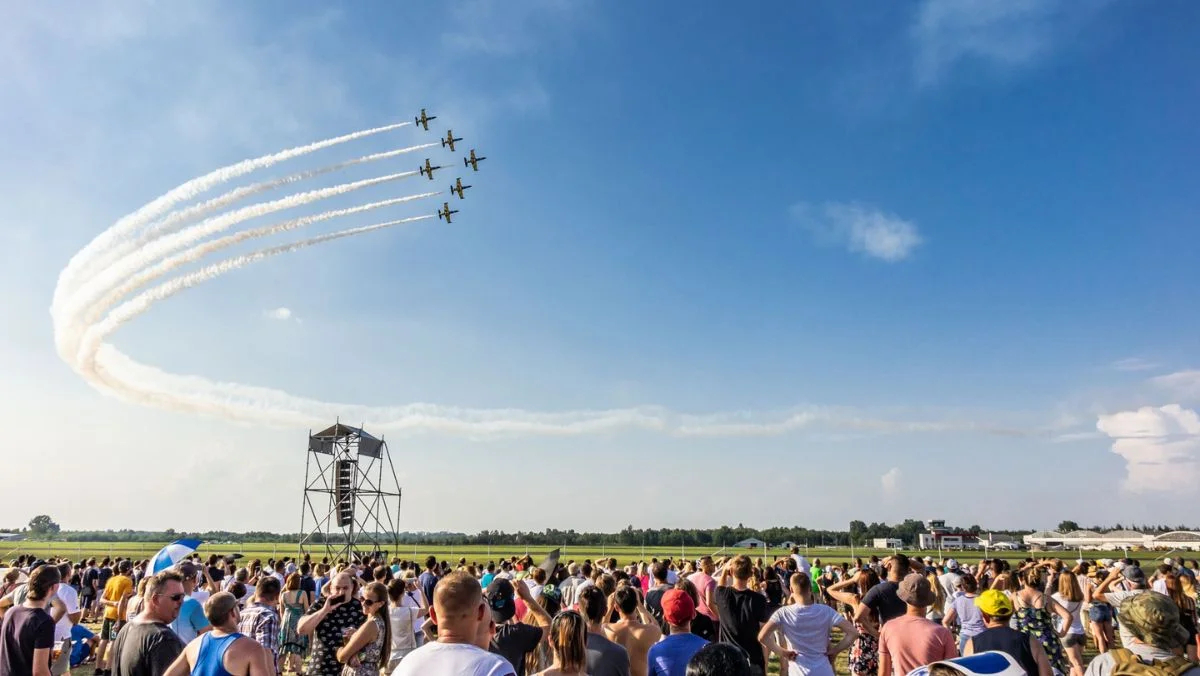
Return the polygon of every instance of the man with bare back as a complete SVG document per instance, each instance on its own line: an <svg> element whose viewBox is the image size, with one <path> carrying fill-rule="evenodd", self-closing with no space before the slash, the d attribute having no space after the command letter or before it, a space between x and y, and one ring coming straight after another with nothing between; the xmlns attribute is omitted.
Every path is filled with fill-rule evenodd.
<svg viewBox="0 0 1200 676"><path fill-rule="evenodd" d="M621 586L613 595L611 604L618 612L620 619L614 623L605 625L604 629L609 639L623 646L628 651L631 676L647 676L649 670L648 653L650 649L662 636L661 629L646 609L637 591L627 586Z"/></svg>

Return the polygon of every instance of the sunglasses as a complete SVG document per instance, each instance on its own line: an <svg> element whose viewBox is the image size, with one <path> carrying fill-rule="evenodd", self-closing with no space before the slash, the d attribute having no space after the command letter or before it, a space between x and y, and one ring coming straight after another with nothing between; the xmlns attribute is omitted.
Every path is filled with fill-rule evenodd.
<svg viewBox="0 0 1200 676"><path fill-rule="evenodd" d="M365 599L363 601L363 605L374 605L383 604L383 600Z"/></svg>
<svg viewBox="0 0 1200 676"><path fill-rule="evenodd" d="M186 595L182 593L177 593L179 594L175 594L167 596L168 599L173 602L181 602ZM166 596L165 594L161 596Z"/></svg>

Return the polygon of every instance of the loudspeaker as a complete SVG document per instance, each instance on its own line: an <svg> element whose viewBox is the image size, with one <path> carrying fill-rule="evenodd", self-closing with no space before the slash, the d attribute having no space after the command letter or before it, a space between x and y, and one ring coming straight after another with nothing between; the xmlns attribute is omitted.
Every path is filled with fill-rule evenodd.
<svg viewBox="0 0 1200 676"><path fill-rule="evenodd" d="M354 490L355 461L347 459L340 459L335 461L335 474L334 497L336 508L338 527L346 527L352 525L353 521L355 499Z"/></svg>

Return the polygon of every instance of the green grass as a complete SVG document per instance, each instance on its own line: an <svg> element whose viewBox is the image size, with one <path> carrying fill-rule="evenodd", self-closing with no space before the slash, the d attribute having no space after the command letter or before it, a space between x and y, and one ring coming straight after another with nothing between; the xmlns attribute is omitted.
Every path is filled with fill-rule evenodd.
<svg viewBox="0 0 1200 676"><path fill-rule="evenodd" d="M21 554L33 554L40 557L63 556L71 558L114 556L141 558L151 558L165 543L55 542L17 541L0 543L0 560L9 560ZM705 554L731 555L744 553L754 557L776 558L787 554L787 550L738 550L707 547L642 547L592 545L563 547L562 560L581 560L615 557L620 564L667 557L696 558ZM420 559L432 554L443 560L456 561L464 556L469 562L481 562L505 557L529 554L536 559L545 556L554 546L496 546L476 545L462 546L402 545L395 554L406 559ZM297 555L297 543L266 543L216 544L204 543L198 551L202 554L223 554L240 553L250 559L264 559ZM809 558L825 564L853 561L849 548L812 548L807 551ZM1079 557L1076 551L1063 552L995 552L990 556L1015 561L1031 556L1038 557L1058 556L1068 561ZM984 557L982 552L943 552L944 556L957 558L962 564L974 564ZM1130 557L1144 561L1161 559L1167 552L1131 551ZM852 553L865 559L873 554L882 557L888 555L891 550L855 549ZM1119 556L1121 552L1083 552L1086 559L1108 558ZM325 551L320 546L309 549L315 558L324 557ZM907 554L938 557L938 553L904 550Z"/></svg>

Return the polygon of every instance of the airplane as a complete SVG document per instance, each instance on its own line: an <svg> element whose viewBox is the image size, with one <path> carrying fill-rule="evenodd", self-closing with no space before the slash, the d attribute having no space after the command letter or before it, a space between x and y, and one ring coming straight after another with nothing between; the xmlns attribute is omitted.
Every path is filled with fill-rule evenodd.
<svg viewBox="0 0 1200 676"><path fill-rule="evenodd" d="M470 166L476 171L478 171L477 163L488 158L485 157L476 157L474 149L471 149L469 158L463 158L464 162L464 166Z"/></svg>
<svg viewBox="0 0 1200 676"><path fill-rule="evenodd" d="M448 146L451 151L455 151L455 142L463 140L462 138L457 138L453 137L452 130L448 130L446 138L441 140L442 146L447 147Z"/></svg>
<svg viewBox="0 0 1200 676"><path fill-rule="evenodd" d="M450 210L448 202L444 202L443 209L438 211L438 216L439 220L445 219L447 223L451 223L451 215L459 212L456 210Z"/></svg>
<svg viewBox="0 0 1200 676"><path fill-rule="evenodd" d="M457 193L460 199L464 199L463 191L473 186L469 185L463 185L460 176L456 181L455 185L451 185L450 192L453 194Z"/></svg>
<svg viewBox="0 0 1200 676"><path fill-rule="evenodd" d="M428 122L437 118L434 116L427 116L426 111L423 107L419 117L414 118L415 123L419 126L423 126L425 131L429 130Z"/></svg>
<svg viewBox="0 0 1200 676"><path fill-rule="evenodd" d="M433 178L433 171L443 168L440 166L431 166L431 161L427 158L423 167L419 167L419 173L428 177L432 182Z"/></svg>

